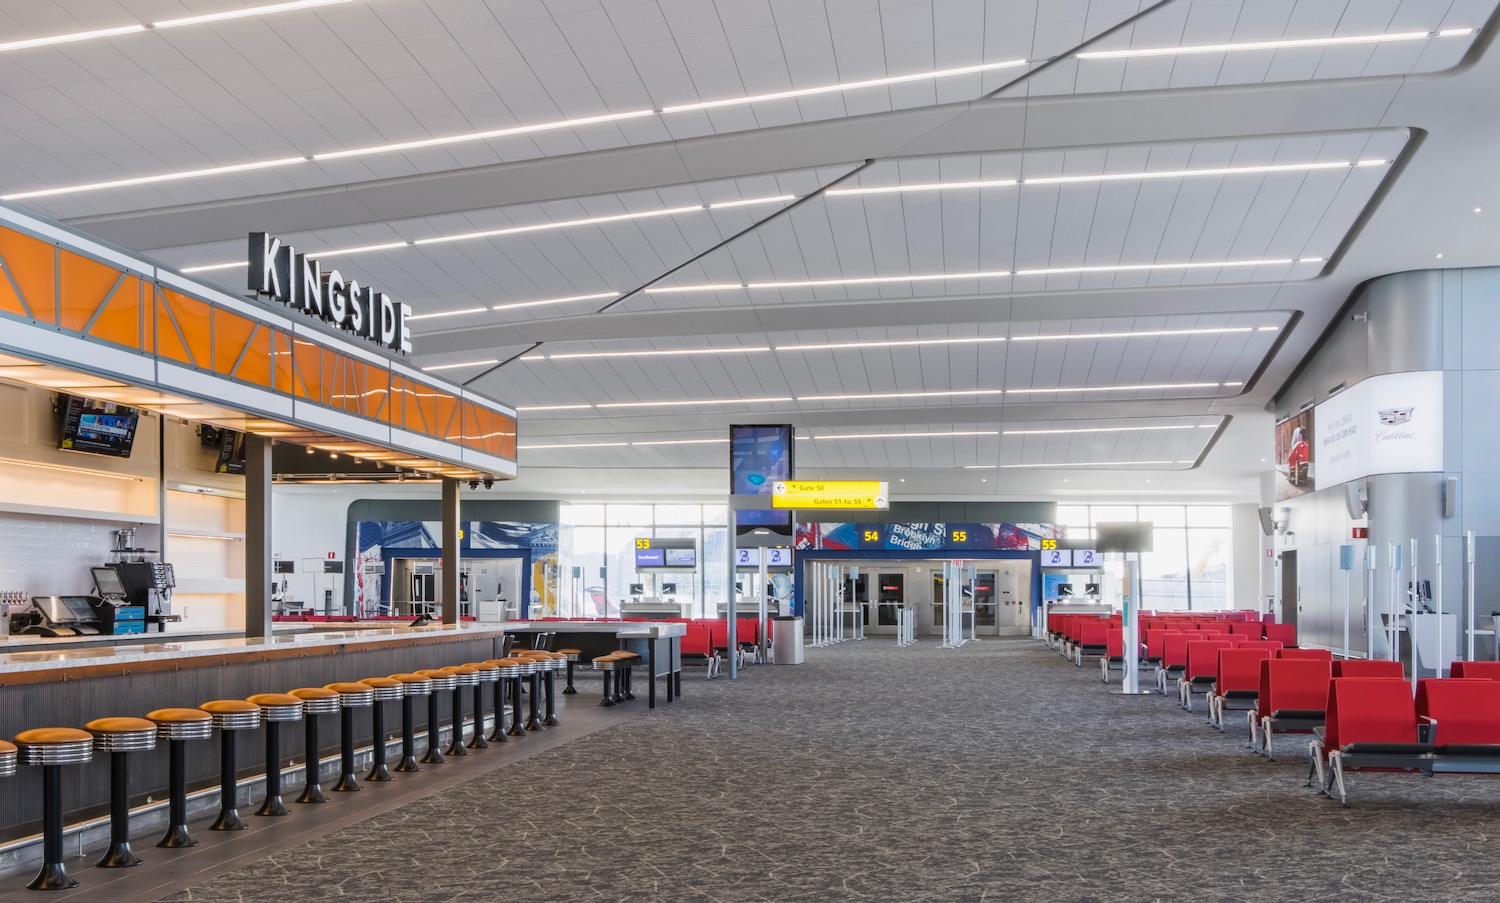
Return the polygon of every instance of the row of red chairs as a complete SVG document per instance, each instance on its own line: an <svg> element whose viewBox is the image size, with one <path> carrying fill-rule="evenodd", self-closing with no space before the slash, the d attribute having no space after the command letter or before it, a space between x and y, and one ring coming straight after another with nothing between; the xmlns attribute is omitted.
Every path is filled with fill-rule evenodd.
<svg viewBox="0 0 1500 903"><path fill-rule="evenodd" d="M1379 771L1413 773L1429 776L1440 773L1500 773L1500 681L1486 678L1454 677L1420 680L1414 699L1408 681L1394 678L1341 678L1330 681L1325 725L1308 747L1312 762L1308 780L1317 775L1319 791L1348 805L1345 771Z"/></svg>

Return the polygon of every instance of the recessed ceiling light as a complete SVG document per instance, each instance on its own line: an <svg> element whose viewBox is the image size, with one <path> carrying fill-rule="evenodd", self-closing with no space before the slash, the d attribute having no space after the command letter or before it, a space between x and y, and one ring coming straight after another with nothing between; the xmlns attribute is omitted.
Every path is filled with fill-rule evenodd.
<svg viewBox="0 0 1500 903"><path fill-rule="evenodd" d="M795 400L799 402L808 401L877 400L889 399L956 397L971 397L1003 394L1004 390L996 389L979 389L977 390L950 390L911 392L900 392L799 396Z"/></svg>
<svg viewBox="0 0 1500 903"><path fill-rule="evenodd" d="M1232 268L1290 264L1294 261L1290 259L1261 259L1250 260L1119 265L1059 267L1018 270L1013 274L1017 277L1039 275L1083 274L1090 273L1170 270L1184 270L1214 268Z"/></svg>
<svg viewBox="0 0 1500 903"><path fill-rule="evenodd" d="M501 304L490 307L490 311L502 311L546 305L566 303L587 300L593 300L617 297L619 293L612 291L607 292L595 293L574 296Z"/></svg>
<svg viewBox="0 0 1500 903"><path fill-rule="evenodd" d="M1436 258L1438 259L1442 259L1444 257L1443 253L1440 252L1436 254Z"/></svg>
<svg viewBox="0 0 1500 903"><path fill-rule="evenodd" d="M594 406L599 409L609 409L655 407L688 406L712 406L736 404L753 404L786 402L793 401L793 397L755 397L751 398L691 400L681 400L599 403Z"/></svg>
<svg viewBox="0 0 1500 903"><path fill-rule="evenodd" d="M686 445L717 444L727 444L730 440L726 437L723 438L667 440L633 441L629 445L636 446L663 446Z"/></svg>
<svg viewBox="0 0 1500 903"><path fill-rule="evenodd" d="M786 202L799 199L797 195L780 195L773 196L712 203L708 205L709 209L721 209L780 202Z"/></svg>
<svg viewBox="0 0 1500 903"><path fill-rule="evenodd" d="M1215 382L1198 382L1194 383L1156 384L1117 386L1041 388L1011 389L1005 390L1007 394L1079 393L1125 391L1143 391L1208 388L1218 388L1222 384Z"/></svg>
<svg viewBox="0 0 1500 903"><path fill-rule="evenodd" d="M1075 56L1082 60L1099 60L1141 57L1202 54L1284 49L1424 40L1433 37L1449 37L1469 34L1473 29L1450 29L1438 32L1421 31L1299 39L1242 42L1081 52Z"/></svg>
<svg viewBox="0 0 1500 903"><path fill-rule="evenodd" d="M968 436L988 436L999 435L998 431L992 430L971 430L967 431L940 431L918 432L888 433L834 434L804 437L814 440L887 439L896 440L914 438Z"/></svg>
<svg viewBox="0 0 1500 903"><path fill-rule="evenodd" d="M663 106L661 113L673 113L709 109L869 88L916 81L929 80L1023 66L1028 62L1024 58L980 65L930 71L849 82L838 83L815 87L709 101Z"/></svg>
<svg viewBox="0 0 1500 903"><path fill-rule="evenodd" d="M981 180L923 183L883 186L832 189L823 193L828 197L836 197L896 193L938 191L968 189L982 189L1002 187L1013 187L1019 184L1016 179L997 179L993 180Z"/></svg>
<svg viewBox="0 0 1500 903"><path fill-rule="evenodd" d="M973 272L862 277L816 280L801 280L772 282L748 283L746 287L752 289L775 289L874 284L906 282L941 281L963 279L1003 278L1012 275L1007 271L979 271Z"/></svg>
<svg viewBox="0 0 1500 903"><path fill-rule="evenodd" d="M962 337L958 338L870 341L856 341L837 343L811 343L773 346L776 352L788 351L841 350L869 348L902 347L936 345L973 344L998 343L1007 341L1006 337Z"/></svg>
<svg viewBox="0 0 1500 903"><path fill-rule="evenodd" d="M470 367L492 365L497 364L498 360L491 359L487 360L482 360L438 365L420 368L425 372L431 372Z"/></svg>
<svg viewBox="0 0 1500 903"><path fill-rule="evenodd" d="M149 176L105 181L65 187L19 192L0 196L0 200L12 201L46 197L70 193L75 193L205 177L264 169L305 162L305 157L289 157L242 164L186 170Z"/></svg>
<svg viewBox="0 0 1500 903"><path fill-rule="evenodd" d="M166 29L255 16L269 15L280 12L346 3L351 0L293 0L293 1L226 11L155 22L150 25L154 29Z"/></svg>
<svg viewBox="0 0 1500 903"><path fill-rule="evenodd" d="M1140 466L1155 466L1172 465L1179 462L1168 460L1147 460L1145 461L1125 461L1048 463L1030 464L1010 464L1000 465L1002 469L1043 469L1077 467L1117 467Z"/></svg>
<svg viewBox="0 0 1500 903"><path fill-rule="evenodd" d="M680 285L651 287L643 290L648 294L684 293L697 292L737 290L746 287L741 283L721 283L715 284Z"/></svg>
<svg viewBox="0 0 1500 903"><path fill-rule="evenodd" d="M546 355L528 355L519 359L525 361L590 359L601 358L671 357L682 356L718 355L765 352L772 350L769 346L744 346L738 347L679 349L622 351L577 352Z"/></svg>
<svg viewBox="0 0 1500 903"><path fill-rule="evenodd" d="M246 265L244 261L231 262L187 267L180 268L180 272L184 274L190 274L228 269L242 268Z"/></svg>
<svg viewBox="0 0 1500 903"><path fill-rule="evenodd" d="M1358 165L1356 161L1326 161L1322 162L1236 166L1208 168L1059 176L1026 178L1020 181L1024 185L1035 185L1125 181L1138 181L1162 179L1287 173L1346 169Z"/></svg>
<svg viewBox="0 0 1500 903"><path fill-rule="evenodd" d="M1252 327L1220 327L1216 328L1199 328L1132 331L1128 332L1087 333L1077 334L1069 333L1010 336L1010 342L1021 342L1069 340L1094 340L1124 338L1184 336L1199 335L1247 333L1253 331Z"/></svg>
<svg viewBox="0 0 1500 903"><path fill-rule="evenodd" d="M1198 428L1198 425L1153 425L1151 426L1138 426L1086 428L1032 429L1010 430L1004 431L1003 435L1032 435L1077 434L1108 433L1146 431L1158 431L1191 430Z"/></svg>
<svg viewBox="0 0 1500 903"><path fill-rule="evenodd" d="M1478 214L1482 213L1482 208L1480 207L1476 207L1474 208L1473 209L1473 213Z"/></svg>
<svg viewBox="0 0 1500 903"><path fill-rule="evenodd" d="M594 405L583 403L581 404L564 404L532 406L523 406L515 408L519 412L538 412L572 410L580 410L591 409Z"/></svg>
<svg viewBox="0 0 1500 903"><path fill-rule="evenodd" d="M561 229L676 215L691 212L700 212L706 208L700 204L696 205L560 221L436 236L415 240L413 244L423 246L438 243L445 243Z"/></svg>
<svg viewBox="0 0 1500 903"><path fill-rule="evenodd" d="M1304 257L1302 258L1298 258L1298 263L1320 263L1324 262L1324 257Z"/></svg>
<svg viewBox="0 0 1500 903"><path fill-rule="evenodd" d="M628 442L618 441L611 442L569 443L518 445L517 450L535 450L616 447L627 446Z"/></svg>
<svg viewBox="0 0 1500 903"><path fill-rule="evenodd" d="M488 308L484 307L475 307L441 312L417 314L406 317L407 321L416 321L482 313L488 312Z"/></svg>
<svg viewBox="0 0 1500 903"><path fill-rule="evenodd" d="M475 141L490 140L505 137L615 122L654 115L653 110L635 110L619 113L612 113L482 131L315 154L310 159L321 161L383 153L396 152Z"/></svg>
<svg viewBox="0 0 1500 903"><path fill-rule="evenodd" d="M0 53L37 47L82 41L139 32L147 30L145 25L139 24L128 25L80 32L0 43Z"/></svg>

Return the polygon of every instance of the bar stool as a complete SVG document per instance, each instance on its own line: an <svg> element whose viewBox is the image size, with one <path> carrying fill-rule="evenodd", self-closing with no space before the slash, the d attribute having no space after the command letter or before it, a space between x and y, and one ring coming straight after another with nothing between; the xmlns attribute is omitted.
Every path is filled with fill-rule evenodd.
<svg viewBox="0 0 1500 903"><path fill-rule="evenodd" d="M445 754L450 757L459 757L468 755L463 738L463 692L466 687L480 687L479 670L462 665L440 669L455 674L456 682L452 691L452 710L451 714L452 732L449 746Z"/></svg>
<svg viewBox="0 0 1500 903"><path fill-rule="evenodd" d="M454 689L457 685L458 675L442 669L428 669L414 672L418 675L429 679L431 691L428 701L427 738L428 742L426 755L420 760L424 764L441 764L445 761L440 746L440 709L441 691Z"/></svg>
<svg viewBox="0 0 1500 903"><path fill-rule="evenodd" d="M129 717L112 717L93 720L84 726L93 736L94 751L111 755L111 840L106 852L95 866L105 868L131 867L141 864L142 860L132 850L129 841L129 810L128 753L153 750L156 744L157 728L155 723L145 719Z"/></svg>
<svg viewBox="0 0 1500 903"><path fill-rule="evenodd" d="M615 653L623 658L624 669L623 676L623 693L621 689L621 682L617 678L616 687L616 702L635 700L637 697L633 694L632 685L633 669L639 661L640 654L623 648Z"/></svg>
<svg viewBox="0 0 1500 903"><path fill-rule="evenodd" d="M540 722L542 726L557 726L559 722L556 716L555 701L555 680L557 672L565 665L566 658L563 654L555 652L548 652L544 661L545 669L542 674L542 679L544 694L544 705L543 716Z"/></svg>
<svg viewBox="0 0 1500 903"><path fill-rule="evenodd" d="M280 726L282 722L297 721L303 719L303 700L289 694L269 693L250 696L248 701L260 707L265 728L266 744L266 780L265 799L256 814L260 816L286 816L290 814L281 797Z"/></svg>
<svg viewBox="0 0 1500 903"><path fill-rule="evenodd" d="M248 829L248 825L243 822L237 811L237 773L235 733L242 730L254 730L260 727L260 707L245 700L214 700L199 707L211 715L213 726L221 731L221 806L219 814L209 830L222 831L236 831Z"/></svg>
<svg viewBox="0 0 1500 903"><path fill-rule="evenodd" d="M602 672L603 682L603 695L599 706L604 707L611 707L616 704L611 688L612 676L616 671L621 660L614 653L596 657L592 661L594 670Z"/></svg>
<svg viewBox="0 0 1500 903"><path fill-rule="evenodd" d="M528 692L528 711L525 729L531 732L540 731L542 727L540 716L541 675L550 668L549 654L542 650L531 650L522 654L521 658L526 664L529 685Z"/></svg>
<svg viewBox="0 0 1500 903"><path fill-rule="evenodd" d="M63 848L64 816L62 795L61 766L90 762L94 748L94 736L87 731L68 728L41 728L24 731L15 737L19 761L43 767L43 814L44 864L36 876L26 887L35 890L58 890L76 887L78 882L69 876L64 863Z"/></svg>
<svg viewBox="0 0 1500 903"><path fill-rule="evenodd" d="M382 782L394 780L387 767L387 744L384 723L384 707L382 703L404 699L405 695L404 685L398 680L390 678L375 677L365 679L359 682L372 688L374 693L372 720L372 767L365 780L373 782Z"/></svg>
<svg viewBox="0 0 1500 903"><path fill-rule="evenodd" d="M169 708L149 712L146 718L157 725L158 739L168 740L169 747L169 826L157 846L163 848L184 848L198 845L187 829L185 743L190 741L211 739L213 727L213 716L202 709Z"/></svg>
<svg viewBox="0 0 1500 903"><path fill-rule="evenodd" d="M510 726L506 734L511 737L524 737L526 732L522 712L521 684L527 668L526 661L513 652L512 656L497 661L497 665L500 667L502 682L508 682L511 693L512 712Z"/></svg>
<svg viewBox="0 0 1500 903"><path fill-rule="evenodd" d="M399 681L403 687L402 712L402 747L401 760L394 770L404 773L421 771L414 754L415 746L415 725L414 698L420 696L430 696L432 692L432 679L412 673L399 673L391 675L391 679Z"/></svg>
<svg viewBox="0 0 1500 903"><path fill-rule="evenodd" d="M7 777L12 776L16 773L18 765L18 752L16 746L6 741L0 741L0 777Z"/></svg>
<svg viewBox="0 0 1500 903"><path fill-rule="evenodd" d="M566 657L566 664L567 680L565 688L561 691L563 695L575 695L577 692L574 686L574 664L581 659L582 650L573 648L563 648L555 651Z"/></svg>
<svg viewBox="0 0 1500 903"><path fill-rule="evenodd" d="M320 776L321 756L317 716L338 713L342 707L338 692L318 687L293 689L289 695L302 700L305 732L305 779L303 791L296 801L300 803L327 803L328 799L321 787Z"/></svg>
<svg viewBox="0 0 1500 903"><path fill-rule="evenodd" d="M500 671L498 667L487 662L471 662L464 665L478 671L478 680L474 685L474 733L468 744L469 748L475 749L488 748L489 744L483 730L484 702L484 684L491 683L498 684Z"/></svg>
<svg viewBox="0 0 1500 903"><path fill-rule="evenodd" d="M354 792L362 789L355 774L355 709L372 707L374 703L374 689L366 684L355 682L337 682L324 687L339 695L341 714L340 777L334 788L333 792Z"/></svg>
<svg viewBox="0 0 1500 903"><path fill-rule="evenodd" d="M505 709L507 702L507 691L509 684L505 671L507 659L500 659L488 660L483 664L494 667L494 688L493 692L494 706L494 725L487 739L490 743L507 742L508 738L505 729Z"/></svg>

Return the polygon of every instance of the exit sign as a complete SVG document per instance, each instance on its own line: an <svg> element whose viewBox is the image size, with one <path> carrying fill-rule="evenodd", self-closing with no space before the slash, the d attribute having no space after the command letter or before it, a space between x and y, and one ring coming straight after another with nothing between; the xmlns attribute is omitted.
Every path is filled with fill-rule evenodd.
<svg viewBox="0 0 1500 903"><path fill-rule="evenodd" d="M1352 530L1352 538L1357 539L1368 539L1368 527L1354 527Z"/></svg>

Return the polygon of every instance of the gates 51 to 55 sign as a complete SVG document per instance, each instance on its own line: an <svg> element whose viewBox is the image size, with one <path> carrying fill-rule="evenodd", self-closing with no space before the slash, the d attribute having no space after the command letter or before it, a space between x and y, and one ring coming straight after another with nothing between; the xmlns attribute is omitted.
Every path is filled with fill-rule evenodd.
<svg viewBox="0 0 1500 903"><path fill-rule="evenodd" d="M777 509L831 509L854 510L858 509L883 510L888 508L888 483L873 481L778 481L773 483L772 505Z"/></svg>

